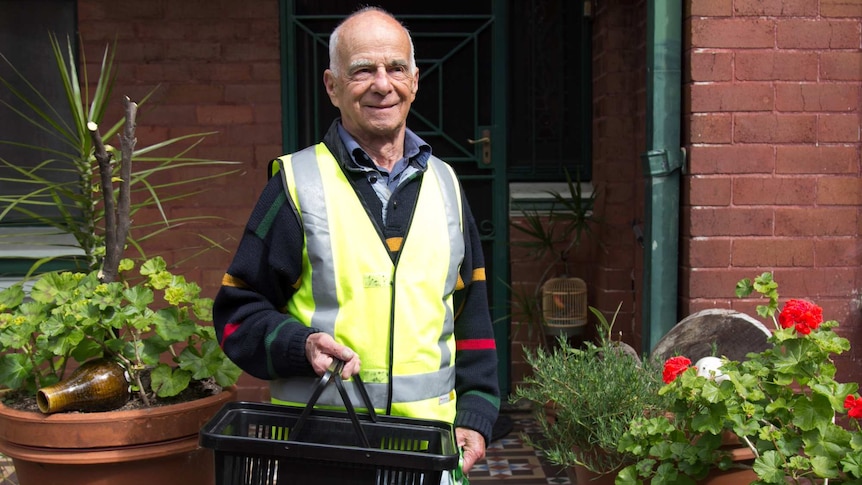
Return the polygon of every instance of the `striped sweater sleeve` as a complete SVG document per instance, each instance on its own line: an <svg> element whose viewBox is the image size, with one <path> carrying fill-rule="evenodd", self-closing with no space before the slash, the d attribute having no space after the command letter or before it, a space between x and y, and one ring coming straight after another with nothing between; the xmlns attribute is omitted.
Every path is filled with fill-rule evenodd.
<svg viewBox="0 0 862 485"><path fill-rule="evenodd" d="M305 355L305 342L308 336L317 330L307 328L285 313L286 303L292 294L300 276L303 237L297 217L286 195L281 178L273 177L264 189L250 217L233 260L224 277L213 307L214 324L219 341L226 354L245 371L258 378L265 379L298 375L314 375Z"/></svg>
<svg viewBox="0 0 862 485"><path fill-rule="evenodd" d="M458 396L455 426L469 428L479 432L490 442L492 428L497 416L500 405L500 395L497 371L497 355L487 296L484 261L478 230L465 198L465 258L459 275L464 286L455 293L456 389Z"/></svg>

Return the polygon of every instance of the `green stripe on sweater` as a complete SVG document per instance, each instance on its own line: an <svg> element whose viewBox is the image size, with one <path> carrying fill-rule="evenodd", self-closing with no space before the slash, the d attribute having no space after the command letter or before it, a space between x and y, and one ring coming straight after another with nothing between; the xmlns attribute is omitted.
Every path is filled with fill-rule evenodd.
<svg viewBox="0 0 862 485"><path fill-rule="evenodd" d="M280 329L288 323L285 321L280 324L270 333L266 336L265 340L266 358L267 366L267 370L270 376L274 378L277 375L274 368L271 351L271 346L278 336Z"/></svg>
<svg viewBox="0 0 862 485"><path fill-rule="evenodd" d="M261 239L264 239L266 235L269 231L278 212L286 202L286 194L282 191L270 207L258 226L255 231L256 236Z"/></svg>
<svg viewBox="0 0 862 485"><path fill-rule="evenodd" d="M501 408L500 407L500 398L499 398L487 393L479 391L469 391L464 394L464 396L472 395L483 398L491 404L497 409Z"/></svg>

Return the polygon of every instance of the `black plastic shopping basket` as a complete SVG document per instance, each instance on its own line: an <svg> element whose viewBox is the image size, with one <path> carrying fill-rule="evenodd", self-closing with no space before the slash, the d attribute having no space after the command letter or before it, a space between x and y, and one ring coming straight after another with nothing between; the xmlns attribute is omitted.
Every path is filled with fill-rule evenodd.
<svg viewBox="0 0 862 485"><path fill-rule="evenodd" d="M313 484L376 485L439 484L443 473L457 467L459 456L455 443L452 425L446 422L381 415L376 415L361 379L354 375L355 383L369 411L368 415L358 415L352 405L340 377L342 362L320 379L307 406L302 408L261 403L239 402L228 403L205 425L200 434L200 445L214 450L216 485L298 485ZM346 411L325 411L312 408L329 381L334 382L344 402Z"/></svg>

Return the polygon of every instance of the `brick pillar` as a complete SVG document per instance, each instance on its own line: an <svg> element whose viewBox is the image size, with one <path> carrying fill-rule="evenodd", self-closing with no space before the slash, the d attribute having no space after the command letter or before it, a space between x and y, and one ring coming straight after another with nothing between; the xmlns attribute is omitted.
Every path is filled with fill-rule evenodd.
<svg viewBox="0 0 862 485"><path fill-rule="evenodd" d="M639 290L642 285L642 249L636 236L636 228L643 224L643 177L639 155L645 150L644 124L645 120L645 18L646 6L644 0L627 0L610 2L599 2L593 26L593 182L598 191L596 211L602 222L598 230L604 249L596 252L597 262L590 289L590 304L603 311L609 318L621 302L622 306L614 328L616 332L622 332L625 341L639 348L641 340Z"/></svg>

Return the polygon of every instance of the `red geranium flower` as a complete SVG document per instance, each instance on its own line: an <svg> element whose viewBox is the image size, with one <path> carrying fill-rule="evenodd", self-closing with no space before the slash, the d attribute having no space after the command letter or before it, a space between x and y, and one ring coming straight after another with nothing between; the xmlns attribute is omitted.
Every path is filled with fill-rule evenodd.
<svg viewBox="0 0 862 485"><path fill-rule="evenodd" d="M862 398L856 398L852 395L848 395L845 399L844 404L845 409L848 409L848 416L858 419L862 419Z"/></svg>
<svg viewBox="0 0 862 485"><path fill-rule="evenodd" d="M683 356L670 357L665 363L663 371L663 380L665 384L668 384L675 380L677 376L689 368L691 364L691 360Z"/></svg>
<svg viewBox="0 0 862 485"><path fill-rule="evenodd" d="M823 319L822 314L822 308L815 304L805 300L791 299L786 302L778 317L778 321L782 328L787 328L794 327L798 333L807 335L813 330L818 328Z"/></svg>

